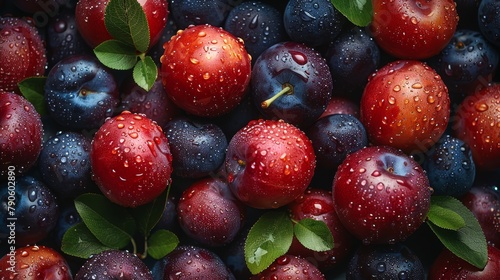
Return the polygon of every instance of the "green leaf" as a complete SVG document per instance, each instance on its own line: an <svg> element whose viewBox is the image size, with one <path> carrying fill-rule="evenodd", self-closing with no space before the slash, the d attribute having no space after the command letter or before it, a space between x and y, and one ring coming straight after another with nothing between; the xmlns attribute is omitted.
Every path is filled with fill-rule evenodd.
<svg viewBox="0 0 500 280"><path fill-rule="evenodd" d="M138 230L140 231L143 236L149 236L150 232L158 222L160 219L166 206L168 194L167 189L163 193L151 202L147 204L131 209L131 213L136 221Z"/></svg>
<svg viewBox="0 0 500 280"><path fill-rule="evenodd" d="M465 221L463 217L453 209L455 209L460 206L455 205L460 202L447 196L432 196L431 199L431 206L429 211L427 217L433 224L442 228L450 230L457 230L465 226Z"/></svg>
<svg viewBox="0 0 500 280"><path fill-rule="evenodd" d="M333 236L329 228L324 222L308 218L306 218L297 222L294 226L294 233L299 242L307 248L316 251L323 251L332 250L334 243Z"/></svg>
<svg viewBox="0 0 500 280"><path fill-rule="evenodd" d="M133 47L126 44L120 41L116 40L108 40L98 45L94 50L94 52L100 62L106 66L113 69L118 70L128 70L133 68L137 62L137 56L136 51Z"/></svg>
<svg viewBox="0 0 500 280"><path fill-rule="evenodd" d="M153 233L148 240L148 253L152 258L157 259L161 259L176 248L179 243L179 240L175 234L170 231L166 230L158 230Z"/></svg>
<svg viewBox="0 0 500 280"><path fill-rule="evenodd" d="M262 215L252 227L249 232L246 239L244 249L245 259L247 266L252 274L256 274L262 271L268 267L279 257L287 252L293 240L293 224L286 211L278 210L274 211L270 211Z"/></svg>
<svg viewBox="0 0 500 280"><path fill-rule="evenodd" d="M100 253L104 251L113 249L102 244L89 230L84 223L78 223L67 230L63 236L62 241L61 250L65 253L69 255L81 258L87 259L92 255Z"/></svg>
<svg viewBox="0 0 500 280"><path fill-rule="evenodd" d="M133 78L136 84L147 91L149 91L152 87L157 78L158 74L158 70L157 66L153 60L150 56L147 56L143 59L139 60L135 66L133 72Z"/></svg>
<svg viewBox="0 0 500 280"><path fill-rule="evenodd" d="M110 0L106 8L105 15L105 24L108 31L112 37L123 42L133 46L139 52L144 53L149 49L150 35L148 23L145 13L141 6L137 0Z"/></svg>
<svg viewBox="0 0 500 280"><path fill-rule="evenodd" d="M350 21L355 25L363 27L368 25L372 20L373 13L373 9L371 0L331 0L331 2L335 8L345 16Z"/></svg>
<svg viewBox="0 0 500 280"><path fill-rule="evenodd" d="M431 204L445 205L454 212L460 215L465 222L465 225L457 230L451 230L443 228L437 225L432 221L428 219L427 223L431 229L436 235L446 248L459 257L480 269L484 268L488 260L487 244L485 236L479 223L472 212L458 200L452 197L444 196L433 196L431 199Z"/></svg>
<svg viewBox="0 0 500 280"><path fill-rule="evenodd" d="M46 77L34 76L36 77L29 77L25 79L18 83L19 90L20 90L22 95L34 106L38 113L42 116L47 114L47 110L46 103L44 99L44 90L46 81Z"/></svg>
<svg viewBox="0 0 500 280"><path fill-rule="evenodd" d="M128 245L136 231L136 226L135 221L127 209L111 202L104 195L88 193L80 196L75 199L75 206L83 221L88 228L97 239L106 246L116 249L121 249Z"/></svg>

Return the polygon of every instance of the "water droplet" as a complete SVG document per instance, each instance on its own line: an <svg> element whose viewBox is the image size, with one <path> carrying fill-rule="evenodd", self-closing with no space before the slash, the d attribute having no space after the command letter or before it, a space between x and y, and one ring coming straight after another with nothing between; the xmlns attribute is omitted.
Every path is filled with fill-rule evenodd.
<svg viewBox="0 0 500 280"><path fill-rule="evenodd" d="M395 85L397 86L394 86L393 91L398 92L402 89L401 88L399 85Z"/></svg>
<svg viewBox="0 0 500 280"><path fill-rule="evenodd" d="M301 65L305 65L308 61L306 55L301 52L290 50L289 53L291 54L292 58L297 64Z"/></svg>
<svg viewBox="0 0 500 280"><path fill-rule="evenodd" d="M487 110L489 109L487 108L489 108L487 104L483 103L479 103L475 105L475 109L479 112L483 112Z"/></svg>

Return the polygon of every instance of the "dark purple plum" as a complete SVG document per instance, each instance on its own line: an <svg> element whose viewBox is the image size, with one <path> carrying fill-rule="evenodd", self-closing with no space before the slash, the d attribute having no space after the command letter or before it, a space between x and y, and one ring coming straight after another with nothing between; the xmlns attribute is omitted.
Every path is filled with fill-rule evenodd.
<svg viewBox="0 0 500 280"><path fill-rule="evenodd" d="M449 91L452 104L458 104L462 101L464 97L484 87L492 80L498 65L500 57L498 49L487 40L480 32L474 30L460 29L455 32L451 40L441 52L428 60L428 64L441 76Z"/></svg>
<svg viewBox="0 0 500 280"><path fill-rule="evenodd" d="M177 215L179 223L184 232L193 239L205 246L215 247L225 245L229 243L236 237L243 225L244 221L245 208L241 202L235 198L226 182L216 178L210 177L197 181L185 190L179 199L177 206Z"/></svg>
<svg viewBox="0 0 500 280"><path fill-rule="evenodd" d="M58 62L50 71L47 75L47 80L45 86L45 98L47 105L49 114L57 123L70 130L95 129L104 123L105 119L112 116L118 104L119 96L117 84L113 75L110 70L101 64L95 56L85 55L73 55L65 58Z"/></svg>
<svg viewBox="0 0 500 280"><path fill-rule="evenodd" d="M182 112L168 97L163 86L160 77L156 80L151 89L147 91L136 84L131 76L129 79L125 79L122 84L120 94L121 102L119 106L119 111L129 111L133 113L139 113L145 115L162 127L163 127L171 120Z"/></svg>
<svg viewBox="0 0 500 280"><path fill-rule="evenodd" d="M190 25L209 24L215 26L222 26L230 10L235 6L235 0L169 0L169 8L172 18L179 29L185 29Z"/></svg>
<svg viewBox="0 0 500 280"><path fill-rule="evenodd" d="M252 275L246 263L245 258L244 249L246 240L250 227L244 227L232 242L225 246L221 248L220 256L223 261L232 272L237 279L249 279Z"/></svg>
<svg viewBox="0 0 500 280"><path fill-rule="evenodd" d="M495 0L481 0L479 4L478 11L478 20L479 30L484 36L484 37L494 45L500 48L500 17L497 16L500 11L500 2Z"/></svg>
<svg viewBox="0 0 500 280"><path fill-rule="evenodd" d="M498 184L478 184L473 186L461 199L462 203L472 212L477 219L484 233L488 243L493 246L500 249L500 188Z"/></svg>
<svg viewBox="0 0 500 280"><path fill-rule="evenodd" d="M160 259L157 269L154 271L160 275L160 277L155 276L155 278L164 280L175 279L217 279L234 280L236 279L233 274L217 254L210 250L195 246L181 245L175 249L161 260Z"/></svg>
<svg viewBox="0 0 500 280"><path fill-rule="evenodd" d="M325 56L332 76L335 95L341 95L348 96L352 99L359 98L362 94L365 85L367 84L368 78L381 64L381 53L378 46L370 35L366 30L359 27L353 27L344 31L330 44L325 52Z"/></svg>
<svg viewBox="0 0 500 280"><path fill-rule="evenodd" d="M426 278L426 272L419 258L406 246L398 243L396 244L361 245L355 252L348 265L346 277L347 280L378 279L407 279L422 280Z"/></svg>
<svg viewBox="0 0 500 280"><path fill-rule="evenodd" d="M254 275L250 278L251 280L272 279L297 279L320 280L325 280L326 278L324 274L314 265L304 258L298 256L290 255L284 255L279 257L267 268L258 274Z"/></svg>
<svg viewBox="0 0 500 280"><path fill-rule="evenodd" d="M73 202L62 205L60 208L60 213L59 218L53 230L53 234L51 237L59 249L61 247L61 243L63 236L69 228L83 221L82 220L79 214L76 209L76 208Z"/></svg>
<svg viewBox="0 0 500 280"><path fill-rule="evenodd" d="M461 140L448 135L444 135L425 155L425 159L421 165L426 171L435 195L447 195L456 197L460 197L469 191L472 187L474 183L476 175L476 170L471 151L468 145Z"/></svg>
<svg viewBox="0 0 500 280"><path fill-rule="evenodd" d="M273 45L280 42L288 40L288 36L284 28L282 12L270 4L259 1L245 1L233 8L228 15L223 28L236 36L243 39L245 43L245 48L255 61L262 52Z"/></svg>
<svg viewBox="0 0 500 280"><path fill-rule="evenodd" d="M329 44L335 37L339 35L346 20L344 16L337 10L329 0L310 1L296 0L290 0L285 8L283 18L285 29L288 34L293 41L305 43L313 47Z"/></svg>
<svg viewBox="0 0 500 280"><path fill-rule="evenodd" d="M91 178L90 152L91 144L91 140L82 134L77 132L64 132L60 131L55 135L45 142L39 157L38 166L43 180L49 188L51 188L58 197L62 199L71 199L75 198L79 195L94 189L97 189Z"/></svg>
<svg viewBox="0 0 500 280"><path fill-rule="evenodd" d="M17 176L14 187L9 181L2 183L0 190L0 222L2 226L0 228L0 234L8 237L9 231L7 225L12 224L11 218L16 218L15 223L15 246L22 246L30 244L35 244L45 239L55 226L58 220L60 211L56 198L51 190L40 180L29 175Z"/></svg>
<svg viewBox="0 0 500 280"><path fill-rule="evenodd" d="M74 279L77 280L98 279L102 280L123 279L135 279L152 280L153 278L151 272L144 262L135 255L127 251L115 250L107 250L93 256L87 260L76 274Z"/></svg>
<svg viewBox="0 0 500 280"><path fill-rule="evenodd" d="M172 163L173 169L173 174L180 177L201 178L217 171L224 161L225 157L225 153L228 143L225 135L221 129L216 125L206 121L190 119L186 117L178 117L168 122L163 128L164 132L168 138L171 152L173 157Z"/></svg>
<svg viewBox="0 0 500 280"><path fill-rule="evenodd" d="M90 53L90 49L79 33L76 26L75 19L74 10L66 9L62 9L58 14L51 18L46 27L46 34L47 54L49 69L53 67L58 62L64 58L72 55Z"/></svg>
<svg viewBox="0 0 500 280"><path fill-rule="evenodd" d="M329 115L338 114L347 114L352 115L357 118L359 119L360 115L360 111L359 104L350 99L341 96L335 95L333 95L328 104L326 109L320 117L321 118Z"/></svg>
<svg viewBox="0 0 500 280"><path fill-rule="evenodd" d="M252 98L264 116L269 119L281 119L300 128L306 127L312 124L325 110L331 97L333 85L331 75L325 59L315 50L301 43L288 41L276 44L264 51L255 63L252 70L251 83Z"/></svg>
<svg viewBox="0 0 500 280"><path fill-rule="evenodd" d="M347 155L368 145L368 140L365 128L361 122L354 116L346 114L333 114L321 118L311 125L307 133L312 142L315 151L317 162L317 167L330 170L334 172L346 157Z"/></svg>

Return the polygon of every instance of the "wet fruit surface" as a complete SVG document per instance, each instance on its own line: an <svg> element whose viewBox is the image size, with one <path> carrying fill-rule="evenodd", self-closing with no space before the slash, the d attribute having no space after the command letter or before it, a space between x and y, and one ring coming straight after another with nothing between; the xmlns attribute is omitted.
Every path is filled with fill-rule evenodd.
<svg viewBox="0 0 500 280"><path fill-rule="evenodd" d="M93 178L101 190L110 200L123 206L134 207L150 202L165 190L170 181L170 176L172 172L172 159L167 138L159 126L145 116L124 111L119 115L108 120L96 133L93 139L91 151L91 158Z"/></svg>

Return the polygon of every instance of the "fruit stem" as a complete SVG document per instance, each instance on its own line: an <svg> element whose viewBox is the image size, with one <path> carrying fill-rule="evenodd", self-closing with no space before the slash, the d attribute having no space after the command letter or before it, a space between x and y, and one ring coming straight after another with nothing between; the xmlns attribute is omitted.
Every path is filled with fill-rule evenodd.
<svg viewBox="0 0 500 280"><path fill-rule="evenodd" d="M282 90L270 98L266 100L261 103L261 107L264 109L268 108L271 104L273 102L278 98L284 94L292 94L293 92L293 86L287 83L286 82L283 86Z"/></svg>
<svg viewBox="0 0 500 280"><path fill-rule="evenodd" d="M130 238L133 249L133 254L136 255L137 255L137 245L134 239L132 238Z"/></svg>
<svg viewBox="0 0 500 280"><path fill-rule="evenodd" d="M147 257L148 251L148 244L147 239L148 241L147 237L144 237L144 250L141 257L139 258L144 259Z"/></svg>

